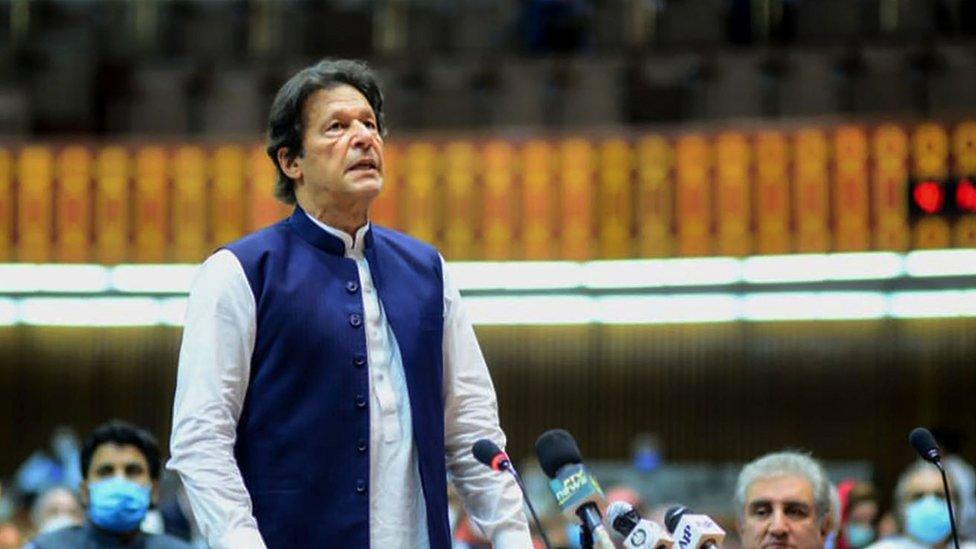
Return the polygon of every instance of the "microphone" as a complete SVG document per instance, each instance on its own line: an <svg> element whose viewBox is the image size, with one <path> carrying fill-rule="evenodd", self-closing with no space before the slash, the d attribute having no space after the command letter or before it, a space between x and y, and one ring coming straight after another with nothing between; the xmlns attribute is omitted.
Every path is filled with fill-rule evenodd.
<svg viewBox="0 0 976 549"><path fill-rule="evenodd" d="M677 545L679 549L719 549L725 537L725 531L706 515L696 514L686 507L680 505L669 508L665 515L665 524Z"/></svg>
<svg viewBox="0 0 976 549"><path fill-rule="evenodd" d="M472 452L475 458L480 462L488 466L493 470L498 471L513 469L508 455L493 442L487 439L480 439L472 446Z"/></svg>
<svg viewBox="0 0 976 549"><path fill-rule="evenodd" d="M489 439L480 439L472 446L472 453L476 460L496 471L508 471L514 478L530 511L532 517L546 549L551 549L551 544L529 498L523 482L507 454Z"/></svg>
<svg viewBox="0 0 976 549"><path fill-rule="evenodd" d="M934 437L929 430L923 427L917 427L910 432L909 442L920 456L923 459L934 464L940 464L941 457L938 445Z"/></svg>
<svg viewBox="0 0 976 549"><path fill-rule="evenodd" d="M620 501L613 501L607 509L607 521L615 531L625 537L622 546L631 549L670 549L673 541L663 527L655 523L641 518L630 504Z"/></svg>
<svg viewBox="0 0 976 549"><path fill-rule="evenodd" d="M603 500L602 490L597 482L582 464L582 458L575 440L567 431L560 429L553 429L542 434L536 442L536 451L541 467L550 480L549 486L561 511L570 519L579 518L582 527L581 541L584 548L593 547L612 549L614 546L604 525L598 506Z"/></svg>
<svg viewBox="0 0 976 549"><path fill-rule="evenodd" d="M918 427L913 429L909 436L909 442L923 460L927 461L935 465L940 470L946 496L945 500L947 505L950 521L951 530L955 549L959 549L958 535L952 505L952 501L946 472L941 462L941 454L937 443L931 432L927 429L923 427Z"/></svg>

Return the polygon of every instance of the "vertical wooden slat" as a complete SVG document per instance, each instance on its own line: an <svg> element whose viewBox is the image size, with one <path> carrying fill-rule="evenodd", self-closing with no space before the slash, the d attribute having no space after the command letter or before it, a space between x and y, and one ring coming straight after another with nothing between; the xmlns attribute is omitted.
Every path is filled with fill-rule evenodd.
<svg viewBox="0 0 976 549"><path fill-rule="evenodd" d="M169 200L170 196L169 175L170 164L168 152L160 146L147 146L139 149L136 154L135 198L133 210L135 261L152 263L168 261L170 257L169 238Z"/></svg>
<svg viewBox="0 0 976 549"><path fill-rule="evenodd" d="M475 215L479 197L476 193L475 182L479 174L478 157L472 144L464 141L447 144L445 151L444 185L446 192L446 198L444 210L444 254L447 259L460 260L477 259L481 251L475 248L475 231L478 221Z"/></svg>
<svg viewBox="0 0 976 549"><path fill-rule="evenodd" d="M870 240L868 186L868 148L867 137L864 129L858 126L840 126L834 134L834 184L833 191L834 249L838 251L861 251L869 249Z"/></svg>
<svg viewBox="0 0 976 549"><path fill-rule="evenodd" d="M676 170L676 198L675 215L677 223L678 254L682 256L692 256L711 255L714 251L712 228L712 187L711 183L712 153L711 143L702 135L687 135L678 139L675 146Z"/></svg>
<svg viewBox="0 0 976 549"><path fill-rule="evenodd" d="M803 253L822 253L828 251L831 246L829 226L830 207L828 185L829 178L828 165L829 154L826 135L818 128L799 131L795 137L793 206L796 220L795 235L796 251Z"/></svg>
<svg viewBox="0 0 976 549"><path fill-rule="evenodd" d="M207 223L208 217L217 223L217 216L212 215L208 216L208 200L207 154L200 146L181 146L175 152L172 158L172 168L173 180L171 201L172 205L172 257L175 262L194 263L202 261L208 252Z"/></svg>
<svg viewBox="0 0 976 549"><path fill-rule="evenodd" d="M404 155L404 163L403 210L404 214L403 225L404 231L418 239L436 245L437 234L436 215L436 187L439 176L437 148L434 144L421 141L408 145Z"/></svg>
<svg viewBox="0 0 976 549"><path fill-rule="evenodd" d="M790 143L783 133L776 131L762 131L756 136L755 143L756 162L755 181L756 240L758 254L784 254L792 251L793 241L791 229L790 200L791 179L789 170L790 152Z"/></svg>
<svg viewBox="0 0 976 549"><path fill-rule="evenodd" d="M122 146L109 146L99 150L96 161L96 188L94 216L95 226L95 254L98 261L105 264L114 264L129 260L130 236L130 191L131 163L129 152Z"/></svg>
<svg viewBox="0 0 976 549"><path fill-rule="evenodd" d="M522 258L530 260L541 260L552 259L557 252L554 243L553 215L557 207L554 203L555 189L553 184L555 173L554 159L555 153L550 143L542 140L532 140L525 143L521 149L522 195Z"/></svg>
<svg viewBox="0 0 976 549"><path fill-rule="evenodd" d="M976 140L976 121L966 121L957 125L953 131L952 146L954 163L952 172L959 178L967 178L976 183ZM976 247L976 214L964 214L958 218L953 228L953 245L957 247Z"/></svg>
<svg viewBox="0 0 976 549"><path fill-rule="evenodd" d="M25 262L47 262L51 260L53 189L53 155L48 147L40 146L29 146L20 150L17 165L18 187L18 260Z"/></svg>
<svg viewBox="0 0 976 549"><path fill-rule="evenodd" d="M673 217L672 167L673 161L673 152L671 146L665 138L655 135L649 135L641 138L637 143L638 205L637 221L638 255L642 257L669 257L675 248L672 229Z"/></svg>
<svg viewBox="0 0 976 549"><path fill-rule="evenodd" d="M945 130L940 124L926 123L916 127L912 136L912 153L913 177L917 179L933 180L941 184L948 177L948 154L949 150L948 137ZM912 244L914 248L946 248L951 240L950 228L947 220L940 216L927 216L915 223L912 232Z"/></svg>
<svg viewBox="0 0 976 549"><path fill-rule="evenodd" d="M513 259L516 255L513 243L516 234L517 213L511 199L512 197L515 156L515 151L509 143L502 141L487 142L482 151L484 167L483 184L483 204L482 237L484 253L484 259L493 260Z"/></svg>
<svg viewBox="0 0 976 549"><path fill-rule="evenodd" d="M634 256L634 196L633 179L635 159L631 144L622 139L609 139L600 144L599 149L598 193L599 215L597 219L600 245L600 258L625 258Z"/></svg>
<svg viewBox="0 0 976 549"><path fill-rule="evenodd" d="M86 146L67 146L57 154L57 189L55 197L56 206L55 227L56 254L59 261L77 263L88 262L91 258L91 244L92 222L91 216L92 180L92 157L90 151Z"/></svg>
<svg viewBox="0 0 976 549"><path fill-rule="evenodd" d="M13 191L13 169L11 156L8 149L0 147L0 262L5 262L11 259L14 243L14 214Z"/></svg>
<svg viewBox="0 0 976 549"><path fill-rule="evenodd" d="M212 234L210 247L212 248L235 240L245 233L245 195L244 154L240 147L229 145L219 147L215 150L211 159L211 164L213 186L210 196L210 206L209 215Z"/></svg>
<svg viewBox="0 0 976 549"><path fill-rule="evenodd" d="M752 218L750 188L752 160L752 150L746 136L737 132L727 132L718 136L716 143L716 174L717 250L719 255L730 256L744 256L750 254L753 248Z"/></svg>
<svg viewBox="0 0 976 549"><path fill-rule="evenodd" d="M909 242L907 219L908 139L904 129L897 125L888 124L876 128L873 139L873 171L872 176L873 186L874 244L877 249L899 251L907 249Z"/></svg>
<svg viewBox="0 0 976 549"><path fill-rule="evenodd" d="M561 226L561 254L563 259L572 260L583 260L590 259L594 253L593 216L594 179L596 159L592 144L584 139L573 138L564 140L559 145L559 170Z"/></svg>

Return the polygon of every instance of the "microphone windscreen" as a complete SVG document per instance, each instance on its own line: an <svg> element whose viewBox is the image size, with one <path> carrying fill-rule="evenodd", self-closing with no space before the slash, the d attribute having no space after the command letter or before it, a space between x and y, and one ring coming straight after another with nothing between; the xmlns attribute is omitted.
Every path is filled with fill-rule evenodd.
<svg viewBox="0 0 976 549"><path fill-rule="evenodd" d="M502 452L499 447L493 442L487 439L480 439L472 446L472 452L475 458L481 463L490 467L495 456Z"/></svg>
<svg viewBox="0 0 976 549"><path fill-rule="evenodd" d="M917 427L910 433L909 442L920 456L927 461L935 461L939 459L939 448L933 436L929 430L923 427Z"/></svg>
<svg viewBox="0 0 976 549"><path fill-rule="evenodd" d="M674 533L676 527L685 513L690 512L685 506L677 505L668 509L665 515L664 520L665 525L669 533Z"/></svg>
<svg viewBox="0 0 976 549"><path fill-rule="evenodd" d="M577 464L582 462L582 458L575 440L565 429L553 429L542 434L536 442L536 452L540 465L545 473L550 478L555 478L559 469L568 464Z"/></svg>

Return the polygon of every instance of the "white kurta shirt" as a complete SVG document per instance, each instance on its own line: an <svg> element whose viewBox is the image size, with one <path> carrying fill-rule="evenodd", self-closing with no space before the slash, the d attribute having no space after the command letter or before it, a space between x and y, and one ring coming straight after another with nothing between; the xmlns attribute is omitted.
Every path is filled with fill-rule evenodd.
<svg viewBox="0 0 976 549"><path fill-rule="evenodd" d="M205 261L192 285L180 355L168 468L180 474L201 530L215 548L251 549L265 547L252 512L251 502L233 453L237 425L245 400L256 333L255 300L239 260L228 250L220 250ZM310 217L317 225L345 242L345 257L356 261L362 292L370 390L370 481L370 538L372 547L429 547L425 507L413 437L409 397L399 348L374 286L363 250L368 225L358 230L355 239ZM446 458L448 470L473 520L498 547L530 547L531 543L519 492L514 480L475 461L470 452L473 442L484 437L504 445L493 387L470 321L444 268L444 335L443 340ZM298 509L294 512L315 513L308 509Z"/></svg>

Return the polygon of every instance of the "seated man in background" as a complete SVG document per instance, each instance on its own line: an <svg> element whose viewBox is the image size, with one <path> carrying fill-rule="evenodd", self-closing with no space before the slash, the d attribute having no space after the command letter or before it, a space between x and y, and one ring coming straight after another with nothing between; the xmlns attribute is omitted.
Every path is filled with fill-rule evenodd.
<svg viewBox="0 0 976 549"><path fill-rule="evenodd" d="M45 491L39 496L32 507L31 518L35 530L39 535L64 528L84 524L84 512L74 492L63 486L56 486Z"/></svg>
<svg viewBox="0 0 976 549"><path fill-rule="evenodd" d="M743 549L757 549L761 547L788 547L798 549L822 549L828 534L832 529L831 485L823 468L816 460L805 454L787 451L765 455L749 463L741 471L736 482L735 503L740 537Z"/></svg>
<svg viewBox="0 0 976 549"><path fill-rule="evenodd" d="M936 467L928 462L918 461L907 468L900 476L895 489L895 510L896 516L902 527L902 535L886 538L868 547L868 549L940 549L953 546L950 520L941 475ZM954 510L958 502L953 478L950 473L948 479L953 498ZM976 549L976 543L960 541L960 549Z"/></svg>
<svg viewBox="0 0 976 549"><path fill-rule="evenodd" d="M152 436L146 431L120 421L112 421L96 428L84 443L81 455L81 466L84 479L80 486L80 500L86 511L87 519L83 525L64 528L41 535L27 545L27 549L113 547L121 547L145 549L188 549L190 545L169 536L144 534L139 528L150 506L158 496L158 484L161 464L158 445Z"/></svg>

